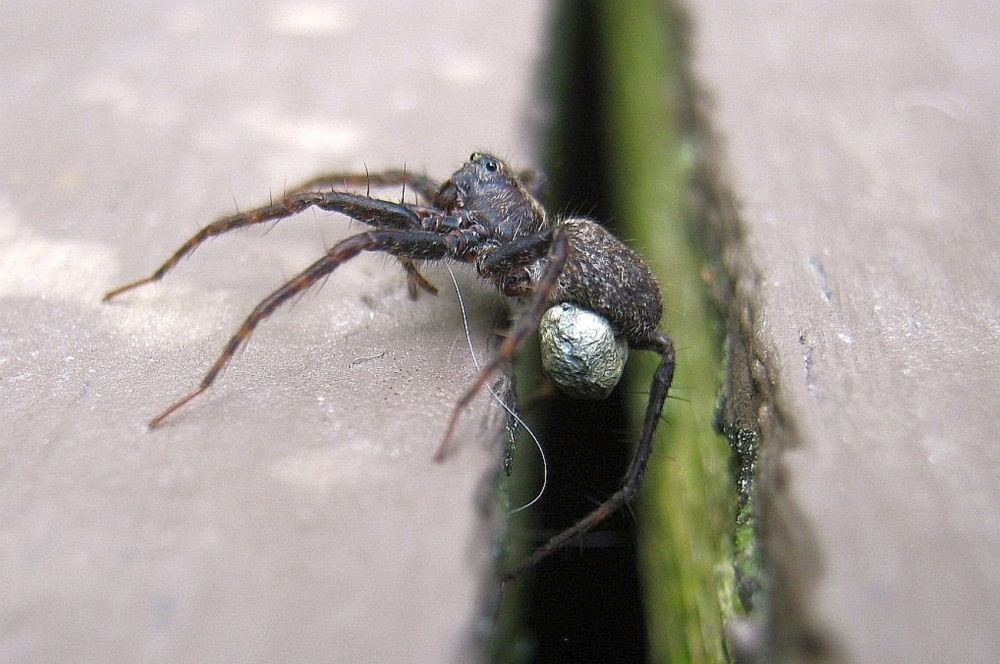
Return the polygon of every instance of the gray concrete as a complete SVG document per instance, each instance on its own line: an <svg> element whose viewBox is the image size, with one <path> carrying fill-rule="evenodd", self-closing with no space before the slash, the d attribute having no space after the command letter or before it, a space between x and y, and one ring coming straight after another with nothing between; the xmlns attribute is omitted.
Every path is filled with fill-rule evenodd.
<svg viewBox="0 0 1000 664"><path fill-rule="evenodd" d="M475 149L490 148L529 166L533 99L544 18L539 3L529 1L464 9L447 2L243 3L3 3L0 7L4 38L0 51L0 329L0 661L242 661L442 662L468 660L488 588L494 530L484 514L499 456L497 406L483 398L462 422L454 454L442 465L430 461L454 401L475 373L448 273L428 271L443 293L410 303L399 267L379 256L363 256L337 272L322 289L269 319L215 387L156 432L146 432L144 421L195 385L233 329L255 303L353 229L344 219L310 211L269 231L253 230L210 242L163 281L104 305L103 291L148 273L198 227L221 214L263 203L288 185L321 170L399 167L447 176ZM479 356L485 355L496 306L466 273L463 278Z"/></svg>
<svg viewBox="0 0 1000 664"><path fill-rule="evenodd" d="M1000 251L1000 136L1000 9L986 2L726 2L692 1L697 73L713 99L711 116L721 140L724 174L732 185L746 231L745 252L737 260L753 310L752 347L772 373L777 389L777 410L765 414L770 437L763 468L767 540L784 594L774 608L778 622L793 629L787 651L815 660L817 652L854 662L994 662L1000 649L1000 397L998 386Z"/></svg>

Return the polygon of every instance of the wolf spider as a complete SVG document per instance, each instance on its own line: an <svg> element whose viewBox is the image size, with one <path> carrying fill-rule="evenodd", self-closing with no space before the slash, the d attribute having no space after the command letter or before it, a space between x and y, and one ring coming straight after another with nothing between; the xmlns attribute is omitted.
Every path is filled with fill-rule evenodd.
<svg viewBox="0 0 1000 664"><path fill-rule="evenodd" d="M655 352L662 356L654 375L638 441L621 487L583 519L550 539L503 576L509 580L560 549L629 502L639 488L652 447L652 441L673 376L675 357L671 339L657 330L662 311L661 295L653 275L639 255L594 221L577 218L555 219L539 203L521 177L495 156L476 151L462 167L443 183L397 171L358 175L332 175L315 178L298 187L278 202L218 219L197 232L149 276L107 292L105 302L141 285L158 281L205 240L238 228L285 218L312 207L343 214L372 228L337 242L326 254L260 302L234 333L197 388L168 407L148 423L151 429L209 388L258 325L285 302L319 282L345 262L364 251L384 252L397 258L406 273L411 296L421 289L433 293L437 290L420 273L417 262L447 259L473 264L480 277L493 284L503 294L528 304L495 356L481 371L455 405L434 459L439 462L446 456L459 416L497 368L512 357L517 347L537 326L546 308L567 302L605 317L616 335L626 340L630 348ZM416 192L422 204L386 201L365 195L318 189L337 184L345 186L404 184Z"/></svg>

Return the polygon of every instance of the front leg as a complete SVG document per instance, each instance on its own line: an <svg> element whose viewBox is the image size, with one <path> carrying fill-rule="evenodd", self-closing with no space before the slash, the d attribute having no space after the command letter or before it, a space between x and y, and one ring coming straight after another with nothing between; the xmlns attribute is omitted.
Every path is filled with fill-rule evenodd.
<svg viewBox="0 0 1000 664"><path fill-rule="evenodd" d="M459 417L498 366L512 357L520 344L538 325L548 303L549 296L554 288L565 265L570 249L567 235L557 228L553 231L548 231L524 238L525 242L515 242L507 247L518 245L509 254L498 249L493 255L501 254L500 258L491 260L493 256L485 258L479 265L480 271L484 272L482 265L488 261L494 267L504 264L509 267L517 262L507 263L518 255L523 261L533 254L532 262L539 259L539 247L548 246L546 269L534 287L534 292L528 308L521 316L513 331L507 336L493 359L481 369L476 379L459 400L452 412L445 435L435 455L436 462L443 460L448 450Z"/></svg>
<svg viewBox="0 0 1000 664"><path fill-rule="evenodd" d="M388 187L402 184L404 188L400 199L405 202L405 190L407 186L416 192L423 204L431 204L440 186L438 182L427 177L410 173L405 170L389 170L369 173L339 173L335 172L319 175L302 182L290 189L289 193L303 192L326 188L354 188L365 187L368 196L372 187Z"/></svg>
<svg viewBox="0 0 1000 664"><path fill-rule="evenodd" d="M532 282L528 268L546 255L550 250L555 232L554 228L521 238L500 247L488 254L481 257L477 263L477 269L482 276L496 284L500 291L510 297L520 298L528 296L537 288Z"/></svg>
<svg viewBox="0 0 1000 664"><path fill-rule="evenodd" d="M197 388L167 408L148 423L150 428L156 428L169 416L208 389L214 382L260 323L291 298L303 292L326 277L342 264L364 251L381 251L406 259L439 259L449 255L453 249L445 238L431 231L385 230L374 230L344 239L329 250L327 254L276 290L257 305L227 342L216 361L205 375Z"/></svg>
<svg viewBox="0 0 1000 664"><path fill-rule="evenodd" d="M239 228L270 221L280 220L314 206L321 209L340 213L377 228L422 229L422 218L436 214L431 208L401 204L340 192L300 192L288 196L276 203L221 218L203 228L185 242L158 268L148 277L131 282L106 293L102 300L107 301L137 287L160 280L186 256L208 239Z"/></svg>

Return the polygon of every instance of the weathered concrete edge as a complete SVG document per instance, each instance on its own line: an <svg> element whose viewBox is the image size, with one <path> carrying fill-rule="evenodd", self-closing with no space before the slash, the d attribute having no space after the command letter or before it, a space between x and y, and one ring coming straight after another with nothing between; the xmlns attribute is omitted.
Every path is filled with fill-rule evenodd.
<svg viewBox="0 0 1000 664"><path fill-rule="evenodd" d="M735 198L727 183L725 156L721 139L712 131L710 118L702 106L695 131L704 153L694 179L692 213L709 265L712 296L722 319L725 362L717 425L730 442L741 507L737 527L751 528L757 537L752 550L736 551L740 594L752 612L746 620L728 623L726 637L736 661L753 661L763 657L785 661L820 655L831 656L837 648L806 609L811 580L819 577L819 570L808 567L820 563L807 522L784 495L786 479L782 453L799 445L801 439L794 416L783 404L775 346L765 330L758 301L760 273L746 245L744 227ZM747 568L745 558L753 558Z"/></svg>

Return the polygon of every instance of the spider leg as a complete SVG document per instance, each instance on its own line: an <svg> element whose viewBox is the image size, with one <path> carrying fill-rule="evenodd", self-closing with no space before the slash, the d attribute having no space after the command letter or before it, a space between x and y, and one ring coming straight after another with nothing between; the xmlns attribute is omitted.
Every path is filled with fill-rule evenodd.
<svg viewBox="0 0 1000 664"><path fill-rule="evenodd" d="M435 454L434 459L439 462L443 460L449 448L457 422L462 413L500 364L511 359L520 343L537 327L548 303L548 297L555 286L566 262L569 253L568 236L556 229L549 246L547 266L534 288L534 293L527 309L522 315L514 329L506 338L491 361L482 368L473 383L458 401L453 410L444 437ZM521 255L531 254L537 258L537 252L527 252L524 243L511 243ZM549 242L548 233L539 233L534 237L536 243ZM503 259L498 259L496 263L504 263ZM502 250L498 250L493 256L500 254Z"/></svg>
<svg viewBox="0 0 1000 664"><path fill-rule="evenodd" d="M210 369L205 375L197 388L174 403L150 421L148 427L154 429L173 413L209 388L232 359L237 351L248 339L259 324L290 298L303 292L328 275L343 263L364 251L382 251L406 258L439 259L449 255L451 248L445 238L431 231L416 231L392 229L370 231L346 238L335 245L321 258L276 290L257 305L231 337Z"/></svg>
<svg viewBox="0 0 1000 664"><path fill-rule="evenodd" d="M640 435L621 488L574 525L557 534L514 567L503 575L505 582L536 565L554 552L558 551L631 501L638 491L652 451L653 437L662 412L667 394L672 382L675 364L675 354L673 344L669 337L658 332L652 335L645 344L637 345L636 349L651 350L660 354L661 358L653 378Z"/></svg>
<svg viewBox="0 0 1000 664"><path fill-rule="evenodd" d="M314 206L324 210L339 212L369 225L379 228L421 229L421 217L434 214L431 208L402 204L341 192L296 192L275 203L221 218L204 227L191 237L148 277L128 283L105 294L102 301L108 301L131 289L160 280L186 256L208 239L239 228L288 217Z"/></svg>
<svg viewBox="0 0 1000 664"><path fill-rule="evenodd" d="M412 299L416 299L420 290L424 290L432 295L438 295L438 289L420 273L417 267L411 259L403 258L398 259L407 275L408 296Z"/></svg>
<svg viewBox="0 0 1000 664"><path fill-rule="evenodd" d="M438 182L429 178L402 170L389 170L370 173L331 173L319 175L304 181L289 190L289 194L327 188L387 187L397 185L405 185L417 193L424 203L432 201L440 186Z"/></svg>
<svg viewBox="0 0 1000 664"><path fill-rule="evenodd" d="M288 194L311 191L326 188L352 188L365 187L368 196L372 187L387 187L397 185L404 185L400 200L405 199L406 186L415 191L421 204L429 204L440 186L438 182L427 177L410 173L405 170L395 169L383 171L360 173L334 172L315 176L302 182L288 190ZM407 275L407 285L409 298L416 300L421 290L437 296L439 290L421 274L410 259L400 258L400 262Z"/></svg>
<svg viewBox="0 0 1000 664"><path fill-rule="evenodd" d="M352 188L365 187L367 196L371 187L386 187L403 184L401 199L405 199L406 186L413 190L422 204L430 204L441 185L435 180L403 170L396 169L369 173L345 173L335 172L319 175L302 182L288 190L288 194L311 191L324 188ZM436 296L439 290L423 276L410 259L400 258L400 262L407 275L408 294L411 299L417 299L420 289Z"/></svg>

